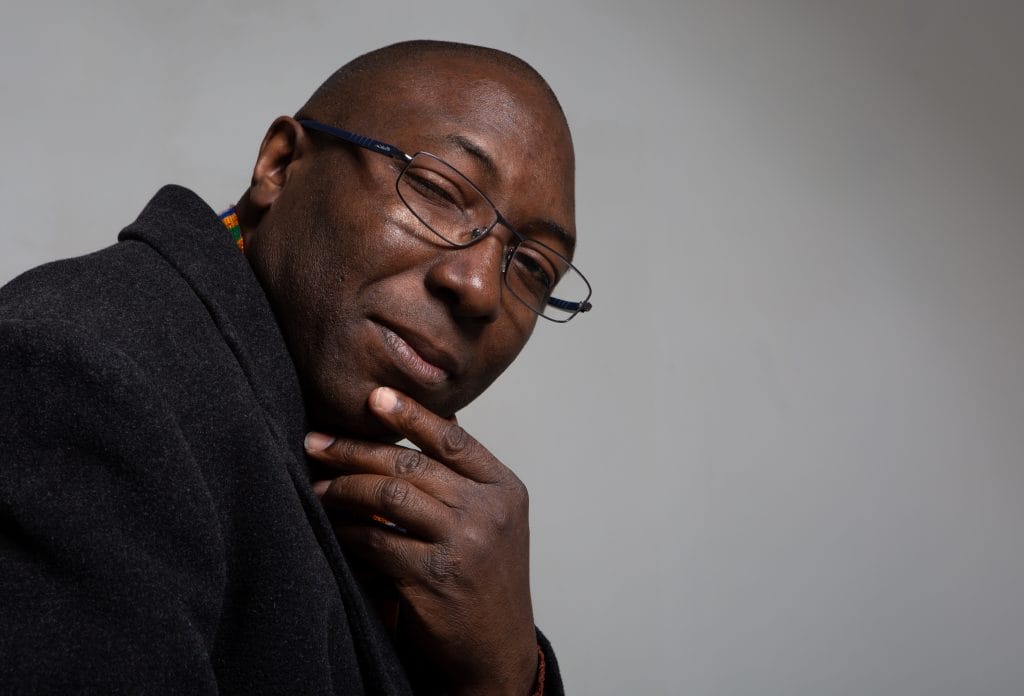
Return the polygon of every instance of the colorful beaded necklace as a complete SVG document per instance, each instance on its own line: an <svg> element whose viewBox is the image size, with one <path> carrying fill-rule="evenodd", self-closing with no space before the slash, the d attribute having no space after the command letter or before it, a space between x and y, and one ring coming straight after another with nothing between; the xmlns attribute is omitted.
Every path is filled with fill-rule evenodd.
<svg viewBox="0 0 1024 696"><path fill-rule="evenodd" d="M241 234L240 226L235 206L232 206L218 216L230 233L233 241L240 250L244 251L244 241Z"/></svg>

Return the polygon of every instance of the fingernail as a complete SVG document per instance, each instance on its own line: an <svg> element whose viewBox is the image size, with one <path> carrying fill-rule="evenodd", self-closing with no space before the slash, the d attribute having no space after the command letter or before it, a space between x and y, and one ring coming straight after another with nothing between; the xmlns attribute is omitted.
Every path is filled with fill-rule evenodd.
<svg viewBox="0 0 1024 696"><path fill-rule="evenodd" d="M390 412L394 410L398 402L397 394L391 388L382 387L375 390L373 397L374 399L374 405L379 411Z"/></svg>
<svg viewBox="0 0 1024 696"><path fill-rule="evenodd" d="M335 438L325 434L317 432L309 432L306 436L304 442L306 450L315 452L324 450L334 442Z"/></svg>
<svg viewBox="0 0 1024 696"><path fill-rule="evenodd" d="M321 498L328 489L331 483L331 480L322 480L314 483L312 487L313 491L317 498Z"/></svg>

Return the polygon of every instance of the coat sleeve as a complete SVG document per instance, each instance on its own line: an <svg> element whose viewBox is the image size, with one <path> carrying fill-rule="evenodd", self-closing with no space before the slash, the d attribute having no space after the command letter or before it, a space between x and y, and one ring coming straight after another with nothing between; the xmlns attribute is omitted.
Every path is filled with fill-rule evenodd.
<svg viewBox="0 0 1024 696"><path fill-rule="evenodd" d="M225 574L223 544L210 495L174 417L140 366L74 324L40 321L7 321L0 325L0 604L0 693L217 693L209 655L215 634Z"/></svg>

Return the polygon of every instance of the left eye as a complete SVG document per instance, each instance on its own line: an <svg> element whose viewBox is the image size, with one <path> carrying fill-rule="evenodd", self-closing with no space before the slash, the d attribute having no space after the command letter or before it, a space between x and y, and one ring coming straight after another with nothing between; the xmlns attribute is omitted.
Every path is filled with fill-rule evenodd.
<svg viewBox="0 0 1024 696"><path fill-rule="evenodd" d="M515 278L527 288L532 295L539 297L546 297L551 291L557 281L556 265L554 264L540 252L526 245L521 245L513 255L511 271L515 273Z"/></svg>

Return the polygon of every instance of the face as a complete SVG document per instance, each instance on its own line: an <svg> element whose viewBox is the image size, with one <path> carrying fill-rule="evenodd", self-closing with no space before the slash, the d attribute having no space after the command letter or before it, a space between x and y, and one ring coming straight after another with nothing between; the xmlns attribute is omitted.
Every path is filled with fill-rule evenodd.
<svg viewBox="0 0 1024 696"><path fill-rule="evenodd" d="M290 119L278 119L265 139L242 216L247 254L273 306L300 377L313 426L367 438L392 439L365 407L369 393L378 386L391 386L406 393L441 416L449 417L479 395L515 358L534 329L537 316L513 297L501 279L502 254L513 235L499 224L488 237L467 248L452 248L433 234L403 205L394 187L402 163L388 157L311 134ZM537 86L492 67L447 57L419 75L396 75L360 101L360 108L340 124L327 113L309 116L395 145L407 152L428 151L450 162L484 191L509 222L527 236L534 235L570 256L572 252L546 236L552 222L574 234L573 155L564 121Z"/></svg>

